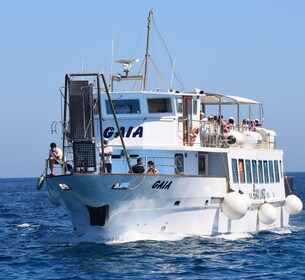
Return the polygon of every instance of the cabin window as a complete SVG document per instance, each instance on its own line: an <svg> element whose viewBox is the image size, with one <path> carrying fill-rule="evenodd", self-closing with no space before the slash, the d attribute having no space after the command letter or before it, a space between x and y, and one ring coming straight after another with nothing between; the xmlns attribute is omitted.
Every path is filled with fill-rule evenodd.
<svg viewBox="0 0 305 280"><path fill-rule="evenodd" d="M279 166L278 161L274 161L275 176L275 180L276 182L280 182L279 170Z"/></svg>
<svg viewBox="0 0 305 280"><path fill-rule="evenodd" d="M207 154L203 153L199 153L198 156L198 171L199 175L207 175L207 156L208 158Z"/></svg>
<svg viewBox="0 0 305 280"><path fill-rule="evenodd" d="M269 183L269 178L268 165L266 160L263 161L263 165L264 175L265 183Z"/></svg>
<svg viewBox="0 0 305 280"><path fill-rule="evenodd" d="M141 113L140 108L140 104L138 99L118 99L112 101L116 114L137 114ZM106 110L107 114L112 114L112 110L111 109L109 100L105 100L106 106Z"/></svg>
<svg viewBox="0 0 305 280"><path fill-rule="evenodd" d="M246 172L246 177L247 183L252 183L252 179L251 168L251 164L250 160L245 160Z"/></svg>
<svg viewBox="0 0 305 280"><path fill-rule="evenodd" d="M270 179L270 183L274 183L274 172L273 161L271 160L269 160L269 171Z"/></svg>
<svg viewBox="0 0 305 280"><path fill-rule="evenodd" d="M183 174L184 172L184 165L183 154L175 154L175 174Z"/></svg>
<svg viewBox="0 0 305 280"><path fill-rule="evenodd" d="M148 108L149 113L170 113L172 112L171 99L169 98L164 98L152 99L148 98L147 100Z"/></svg>
<svg viewBox="0 0 305 280"><path fill-rule="evenodd" d="M238 162L239 171L240 179L240 183L245 183L245 172L244 165L244 161L243 159L239 159Z"/></svg>
<svg viewBox="0 0 305 280"><path fill-rule="evenodd" d="M252 160L252 165L253 181L254 183L258 183L258 177L257 170L258 172L257 167L257 162L256 160Z"/></svg>
<svg viewBox="0 0 305 280"><path fill-rule="evenodd" d="M259 179L259 183L263 183L263 171L262 162L260 159L258 162L258 171Z"/></svg>
<svg viewBox="0 0 305 280"><path fill-rule="evenodd" d="M193 115L197 115L197 100L193 100Z"/></svg>
<svg viewBox="0 0 305 280"><path fill-rule="evenodd" d="M237 163L237 159L232 159L232 171L233 179L233 183L237 183L239 182L238 169Z"/></svg>
<svg viewBox="0 0 305 280"><path fill-rule="evenodd" d="M177 113L182 113L182 99L180 98L175 99L176 101L176 107Z"/></svg>

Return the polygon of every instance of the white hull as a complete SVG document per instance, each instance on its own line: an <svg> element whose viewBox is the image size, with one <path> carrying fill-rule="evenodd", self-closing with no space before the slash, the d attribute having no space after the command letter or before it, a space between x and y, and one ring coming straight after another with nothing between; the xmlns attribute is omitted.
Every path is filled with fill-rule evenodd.
<svg viewBox="0 0 305 280"><path fill-rule="evenodd" d="M222 178L207 178L191 176L184 177L180 176L167 176L161 175L157 176L120 174L81 174L70 176L61 176L46 178L46 183L54 203L59 201L65 207L69 214L74 228L78 237L89 234L92 241L115 239L127 232L134 231L146 234L173 233L184 235L205 235L209 236L226 233L237 233L252 232L288 226L289 215L284 208L284 200L273 200L272 206L276 209L276 220L268 225L261 222L258 217L258 208L265 200L253 200L252 205L244 216L237 220L229 219L222 210L221 204L226 193L226 180ZM87 206L96 208L109 205L109 211L103 225L93 225ZM125 187L111 188L119 182L124 183ZM165 182L162 189L161 182ZM125 186L129 183L128 189Z"/></svg>

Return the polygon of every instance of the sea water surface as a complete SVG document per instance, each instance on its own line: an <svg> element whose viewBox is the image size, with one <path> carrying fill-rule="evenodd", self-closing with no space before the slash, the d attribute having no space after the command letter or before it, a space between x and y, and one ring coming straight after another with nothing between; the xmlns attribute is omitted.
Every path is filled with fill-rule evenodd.
<svg viewBox="0 0 305 280"><path fill-rule="evenodd" d="M50 204L47 198L47 187L37 192L36 185L37 178L21 178L17 179L0 179L0 226L0 278L5 279L305 279L305 212L291 217L290 226L281 230L239 235L235 234L212 237L194 236L147 236L134 233L129 233L118 240L114 240L106 244L84 243L76 242L72 227L67 215L61 207L56 207ZM294 176L294 193L301 198L305 206L305 173L288 173Z"/></svg>

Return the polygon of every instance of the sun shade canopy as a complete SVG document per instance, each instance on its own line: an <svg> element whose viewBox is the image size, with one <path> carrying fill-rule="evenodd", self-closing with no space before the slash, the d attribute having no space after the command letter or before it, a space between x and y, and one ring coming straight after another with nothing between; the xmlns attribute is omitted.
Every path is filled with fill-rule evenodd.
<svg viewBox="0 0 305 280"><path fill-rule="evenodd" d="M261 104L260 102L250 99L241 97L228 95L224 95L212 93L204 93L201 97L201 103L205 104L216 105L221 104L225 105L226 104L230 105L239 104Z"/></svg>

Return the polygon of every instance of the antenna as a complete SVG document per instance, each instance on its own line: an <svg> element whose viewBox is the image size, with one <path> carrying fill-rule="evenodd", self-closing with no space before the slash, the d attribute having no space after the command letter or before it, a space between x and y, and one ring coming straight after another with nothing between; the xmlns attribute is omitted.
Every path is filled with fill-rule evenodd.
<svg viewBox="0 0 305 280"><path fill-rule="evenodd" d="M175 57L173 63L172 67L172 71L170 83L170 87L172 90L173 78L175 70L175 63L176 59Z"/></svg>
<svg viewBox="0 0 305 280"><path fill-rule="evenodd" d="M84 60L82 60L81 67L81 72L84 73L85 72L84 69ZM82 76L82 81L84 78L84 76Z"/></svg>
<svg viewBox="0 0 305 280"><path fill-rule="evenodd" d="M150 10L148 17L147 33L147 37L146 52L145 57L144 74L144 81L143 90L146 91L147 75L147 66L149 57L149 53L150 35L150 25L153 14L152 10Z"/></svg>
<svg viewBox="0 0 305 280"><path fill-rule="evenodd" d="M112 39L111 54L111 61L110 72L111 77L112 75L113 64L114 50L114 40L115 30L113 27Z"/></svg>

